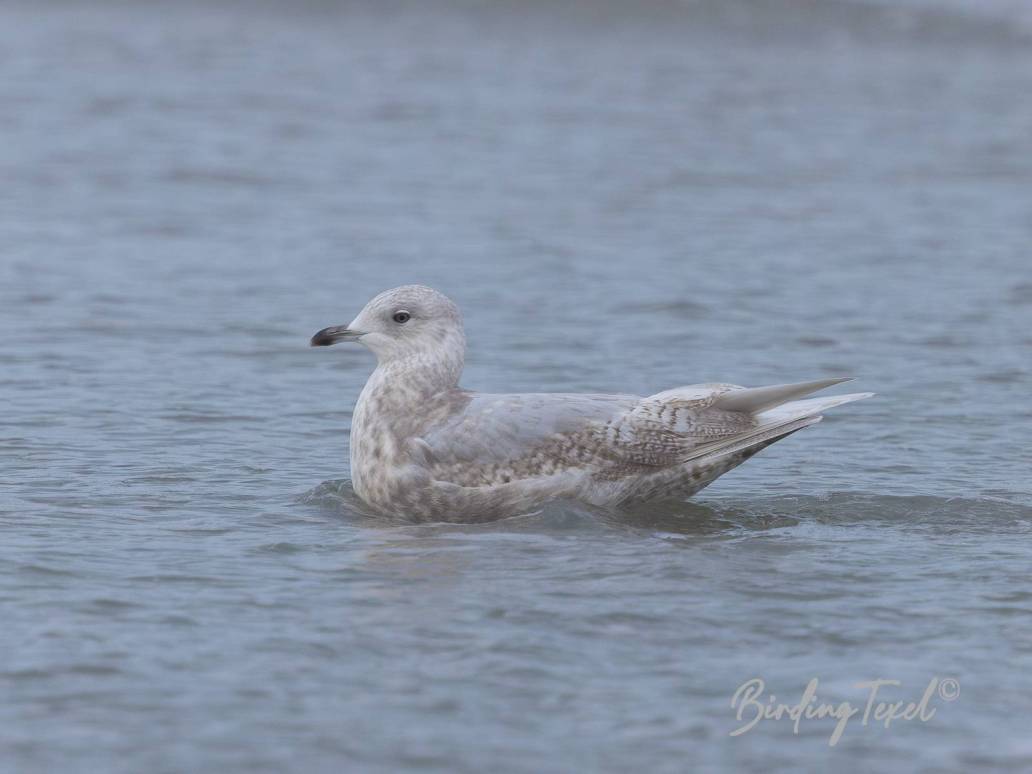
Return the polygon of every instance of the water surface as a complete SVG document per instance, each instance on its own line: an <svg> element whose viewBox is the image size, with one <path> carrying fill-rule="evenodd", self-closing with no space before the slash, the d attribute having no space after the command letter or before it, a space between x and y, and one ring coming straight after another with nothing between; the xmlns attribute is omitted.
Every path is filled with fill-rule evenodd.
<svg viewBox="0 0 1032 774"><path fill-rule="evenodd" d="M1028 730L1032 637L1029 359L1032 355L1032 74L1027 16L1006 2L587 4L441 3L412 4L5 4L0 11L0 652L0 767L10 771L670 771L799 769L1013 771L1032 767ZM366 518L346 483L349 412L373 362L362 348L308 349L314 330L347 321L378 290L412 281L435 285L462 305L470 333L466 387L487 391L653 391L713 379L751 385L854 373L879 398L836 410L825 422L772 447L683 506L641 509L618 518L566 504L488 526L413 526ZM830 749L831 720L766 722L737 738L730 696L753 676L790 702L817 676L822 700L864 702L857 681L899 679L895 698L917 700L932 677L957 679L962 694L927 721L849 727Z"/></svg>

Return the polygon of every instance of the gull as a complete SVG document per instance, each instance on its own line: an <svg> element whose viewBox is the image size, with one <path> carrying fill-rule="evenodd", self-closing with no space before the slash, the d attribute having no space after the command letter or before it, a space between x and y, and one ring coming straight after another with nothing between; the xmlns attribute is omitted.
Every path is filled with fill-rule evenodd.
<svg viewBox="0 0 1032 774"><path fill-rule="evenodd" d="M804 396L850 379L839 378L752 388L718 382L678 387L653 395L554 393L482 394L460 388L466 344L462 317L456 304L433 288L408 284L373 297L349 325L324 328L311 337L311 346L327 346L345 341L360 342L374 353L378 362L359 397L353 413L350 443L351 480L356 494L376 512L418 521L481 522L527 513L551 499L568 498L608 509L646 501L686 499L767 446L821 420L824 410L873 395L865 392L814 398Z"/></svg>

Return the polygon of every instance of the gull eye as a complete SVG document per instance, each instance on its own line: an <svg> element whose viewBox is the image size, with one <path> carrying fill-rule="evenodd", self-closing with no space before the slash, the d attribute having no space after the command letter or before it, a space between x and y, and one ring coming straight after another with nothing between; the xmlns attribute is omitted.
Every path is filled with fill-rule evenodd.
<svg viewBox="0 0 1032 774"><path fill-rule="evenodd" d="M392 317L393 321L399 324L403 324L411 318L411 314L407 311L403 310L398 310Z"/></svg>

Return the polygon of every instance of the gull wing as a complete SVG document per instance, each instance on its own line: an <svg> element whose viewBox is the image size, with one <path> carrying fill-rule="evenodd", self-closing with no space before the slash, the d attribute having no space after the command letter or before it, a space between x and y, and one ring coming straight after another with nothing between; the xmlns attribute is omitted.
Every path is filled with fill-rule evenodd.
<svg viewBox="0 0 1032 774"><path fill-rule="evenodd" d="M551 444L580 435L593 428L603 427L625 415L641 401L639 396L547 393L526 393L522 394L474 394L464 406L449 418L425 433L418 445L430 465L477 464L489 465L520 460Z"/></svg>
<svg viewBox="0 0 1032 774"><path fill-rule="evenodd" d="M479 484L552 474L569 468L616 476L681 464L696 446L743 432L754 425L751 417L674 400L664 401L631 395L543 394L493 394L475 395L445 421L438 424L410 443L413 456L441 479ZM711 400L715 392L709 389L706 396Z"/></svg>
<svg viewBox="0 0 1032 774"><path fill-rule="evenodd" d="M842 381L823 381L749 389L727 384L703 384L677 388L645 398L631 395L551 394L484 394L471 396L464 406L413 442L412 451L425 465L446 478L482 482L546 475L572 467L616 476L694 462L699 463L773 441L820 419L820 411L869 396L870 392L805 400L793 399Z"/></svg>

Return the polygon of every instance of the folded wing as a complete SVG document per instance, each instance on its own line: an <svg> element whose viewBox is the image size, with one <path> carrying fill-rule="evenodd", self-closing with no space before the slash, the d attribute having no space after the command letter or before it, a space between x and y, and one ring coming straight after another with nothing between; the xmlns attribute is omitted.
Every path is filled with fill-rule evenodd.
<svg viewBox="0 0 1032 774"><path fill-rule="evenodd" d="M843 403L871 396L871 392L802 400L796 399L845 380L827 380L746 389L730 384L700 384L673 389L645 398L629 395L542 394L474 395L458 413L416 441L413 451L445 480L461 468L463 477L479 483L548 474L571 467L615 476L692 463L697 464L773 440L820 420L820 412ZM490 473L472 474L470 466Z"/></svg>

